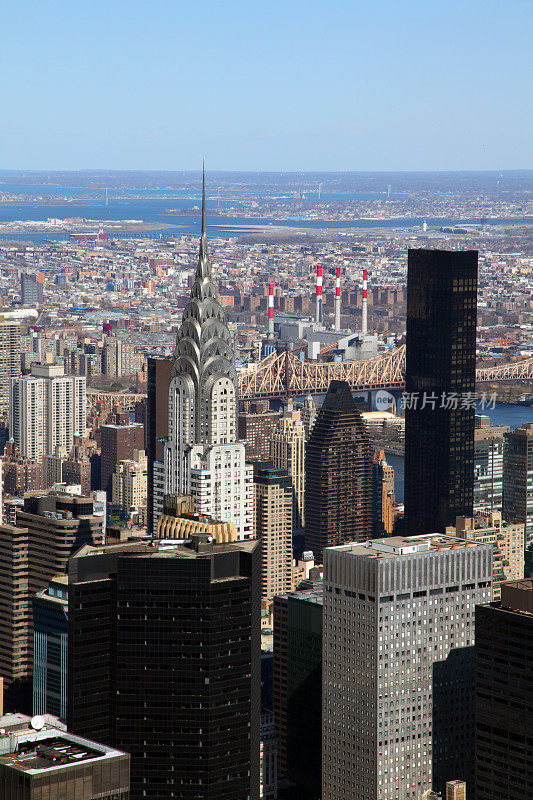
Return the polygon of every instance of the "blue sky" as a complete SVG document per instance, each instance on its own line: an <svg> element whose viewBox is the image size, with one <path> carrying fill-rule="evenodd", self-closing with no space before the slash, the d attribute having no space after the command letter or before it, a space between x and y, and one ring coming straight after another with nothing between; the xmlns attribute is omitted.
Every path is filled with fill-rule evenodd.
<svg viewBox="0 0 533 800"><path fill-rule="evenodd" d="M276 170L516 169L533 167L532 40L533 4L528 0L385 0L363 3L358 0L241 2L236 0L193 2L174 0L89 2L27 0L3 12L0 54L0 169L196 169L204 156L209 169Z"/></svg>

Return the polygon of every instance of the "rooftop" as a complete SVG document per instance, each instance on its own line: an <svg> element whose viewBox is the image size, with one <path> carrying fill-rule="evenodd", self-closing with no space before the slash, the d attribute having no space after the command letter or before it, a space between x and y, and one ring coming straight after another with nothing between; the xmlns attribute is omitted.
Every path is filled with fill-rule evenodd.
<svg viewBox="0 0 533 800"><path fill-rule="evenodd" d="M248 552L252 552L258 543L257 539L220 543L212 541L212 537L206 534L193 534L190 540L170 540L147 542L139 542L131 541L102 546L86 545L81 548L72 556L72 560L89 556L99 556L116 554L133 557L154 558L187 558L191 559L208 555L241 550Z"/></svg>
<svg viewBox="0 0 533 800"><path fill-rule="evenodd" d="M21 714L9 714L0 718L0 758L2 763L21 773L35 775L70 765L84 763L98 759L107 759L121 755L122 752L69 733L58 719L49 715L32 717Z"/></svg>
<svg viewBox="0 0 533 800"><path fill-rule="evenodd" d="M387 558L431 552L464 549L470 547L479 547L479 543L473 541L435 533L416 536L395 536L371 540L360 544L356 543L348 544L332 548L329 550L341 551L369 558Z"/></svg>

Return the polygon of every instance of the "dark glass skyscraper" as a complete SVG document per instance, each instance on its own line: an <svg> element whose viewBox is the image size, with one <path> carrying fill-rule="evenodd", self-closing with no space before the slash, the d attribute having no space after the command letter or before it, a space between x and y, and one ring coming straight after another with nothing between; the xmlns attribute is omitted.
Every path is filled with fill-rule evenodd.
<svg viewBox="0 0 533 800"><path fill-rule="evenodd" d="M476 800L529 800L533 795L533 686L531 659L533 648L533 578L503 583L501 589L501 602L475 606L475 721L476 725L475 792Z"/></svg>
<svg viewBox="0 0 533 800"><path fill-rule="evenodd" d="M371 448L364 423L353 399L348 382L334 380L330 384L324 403L319 412L306 447L305 474L305 499L306 547L313 552L317 563L321 562L324 548L350 542L360 542L372 537L372 503Z"/></svg>
<svg viewBox="0 0 533 800"><path fill-rule="evenodd" d="M85 547L69 562L68 723L71 732L97 733L103 743L123 742L125 751L131 753L131 800L172 800L259 800L260 672L260 544L254 540L217 545L208 535L195 534L189 542L170 546L132 543L99 548Z"/></svg>
<svg viewBox="0 0 533 800"><path fill-rule="evenodd" d="M459 516L472 516L473 508L476 327L478 253L474 251L409 250L408 264L406 371L405 487L405 529L410 535L442 531Z"/></svg>

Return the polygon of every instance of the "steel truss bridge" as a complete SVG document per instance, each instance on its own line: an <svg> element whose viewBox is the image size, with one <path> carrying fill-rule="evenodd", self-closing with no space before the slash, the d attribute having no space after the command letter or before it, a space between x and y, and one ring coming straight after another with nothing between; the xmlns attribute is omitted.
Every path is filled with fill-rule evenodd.
<svg viewBox="0 0 533 800"><path fill-rule="evenodd" d="M289 350L277 353L273 353L258 363L250 366L239 373L239 396L241 400L263 399L326 393L331 380L346 380L354 391L371 391L381 389L391 390L404 388L405 377L405 344L365 361L327 362L305 362ZM533 380L533 358L523 361L499 366L476 369L476 383L504 381Z"/></svg>

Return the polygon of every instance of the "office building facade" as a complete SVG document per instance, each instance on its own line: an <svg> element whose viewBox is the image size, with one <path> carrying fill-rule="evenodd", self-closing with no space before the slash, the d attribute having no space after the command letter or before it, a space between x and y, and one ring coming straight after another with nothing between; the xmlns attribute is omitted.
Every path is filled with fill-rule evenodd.
<svg viewBox="0 0 533 800"><path fill-rule="evenodd" d="M10 434L18 446L22 457L41 460L45 456L53 456L60 452L69 455L73 448L76 437L84 437L86 433L86 377L65 376L63 365L37 364L32 365L31 375L10 380L9 424Z"/></svg>
<svg viewBox="0 0 533 800"><path fill-rule="evenodd" d="M279 421L271 440L270 459L277 468L285 470L291 477L293 492L293 530L300 530L305 524L304 498L305 480L305 430L298 411L293 409L291 401L289 402L282 417Z"/></svg>
<svg viewBox="0 0 533 800"><path fill-rule="evenodd" d="M34 656L33 661L33 715L51 714L66 720L67 708L67 677L68 655L67 646L68 624L68 580L66 575L58 575L51 579L48 587L38 592L33 599Z"/></svg>
<svg viewBox="0 0 533 800"><path fill-rule="evenodd" d="M520 523L509 523L502 521L500 513L496 511L489 514L477 514L472 518L458 517L454 526L448 526L446 531L448 535L479 542L493 545L493 601L499 600L501 595L501 586L503 582L524 577L524 525Z"/></svg>
<svg viewBox="0 0 533 800"><path fill-rule="evenodd" d="M475 800L529 800L533 795L533 763L531 757L533 745L533 681L531 671L531 654L533 650L533 578L503 583L500 603L476 607L476 622L475 665L476 669L475 698L476 749L475 758Z"/></svg>
<svg viewBox="0 0 533 800"><path fill-rule="evenodd" d="M149 357L147 367L147 396L145 437L146 441L147 469L147 495L148 499L147 516L147 531L151 534L155 534L153 502L154 495L162 498L164 491L162 486L158 492L154 492L154 463L158 462L161 471L163 467L163 441L168 435L168 406L170 375L173 360Z"/></svg>
<svg viewBox="0 0 533 800"><path fill-rule="evenodd" d="M9 408L10 382L11 379L21 375L21 347L20 324L16 322L5 320L4 316L0 315L0 416L7 416Z"/></svg>
<svg viewBox="0 0 533 800"><path fill-rule="evenodd" d="M473 760L473 669L474 611L477 604L491 602L492 546L438 535L376 539L363 544L352 544L325 550L324 572L323 649L323 800L389 800L394 797L416 800L428 789L443 791L447 780L468 780Z"/></svg>
<svg viewBox="0 0 533 800"><path fill-rule="evenodd" d="M506 520L525 524L525 576L533 577L533 423L524 423L521 427L505 434L504 459L503 506L503 516Z"/></svg>
<svg viewBox="0 0 533 800"><path fill-rule="evenodd" d="M476 328L478 251L410 250L408 260L405 409L405 530L412 534L441 532L459 516L472 516L473 506Z"/></svg>
<svg viewBox="0 0 533 800"><path fill-rule="evenodd" d="M321 797L322 685L322 622L323 592L319 590L301 590L274 598L274 670L273 685L274 707L278 745L283 754L279 767L282 775L295 784L308 800Z"/></svg>
<svg viewBox="0 0 533 800"><path fill-rule="evenodd" d="M247 409L239 413L238 420L238 431L239 439L245 442L246 458L249 461L264 462L270 459L270 443L280 417L280 413L269 409L266 403L249 404Z"/></svg>
<svg viewBox="0 0 533 800"><path fill-rule="evenodd" d="M502 511L503 489L504 435L509 429L502 427L483 426L475 429L474 434L474 512L487 513Z"/></svg>
<svg viewBox="0 0 533 800"><path fill-rule="evenodd" d="M305 474L306 547L314 553L316 563L321 563L324 549L348 541L364 541L372 535L372 460L370 444L364 423L353 399L349 385L343 381L332 381L323 404L319 412L306 447Z"/></svg>
<svg viewBox="0 0 533 800"><path fill-rule="evenodd" d="M261 541L262 563L262 600L270 600L277 594L282 594L292 590L292 520L293 502L292 483L287 471L257 463L254 467L254 525L256 538Z"/></svg>
<svg viewBox="0 0 533 800"><path fill-rule="evenodd" d="M32 601L36 593L48 586L54 576L65 572L68 559L77 548L88 542L102 541L101 519L92 515L93 506L91 498L52 492L25 498L22 508L17 509L15 526L8 525L0 526L0 592L2 599L0 606L0 675L4 677L6 709L31 711L34 635Z"/></svg>
<svg viewBox="0 0 533 800"><path fill-rule="evenodd" d="M124 460L132 460L135 451L142 451L144 442L144 433L143 426L137 423L127 424L107 424L101 426L101 488L106 492L111 501L112 495L113 474L118 463Z"/></svg>
<svg viewBox="0 0 533 800"><path fill-rule="evenodd" d="M68 728L75 733L81 731L131 754L131 799L225 800L229 798L259 799L260 704L260 553L257 541L216 544L200 533L184 544L169 546L132 543L101 548L84 547L69 561L69 605Z"/></svg>

